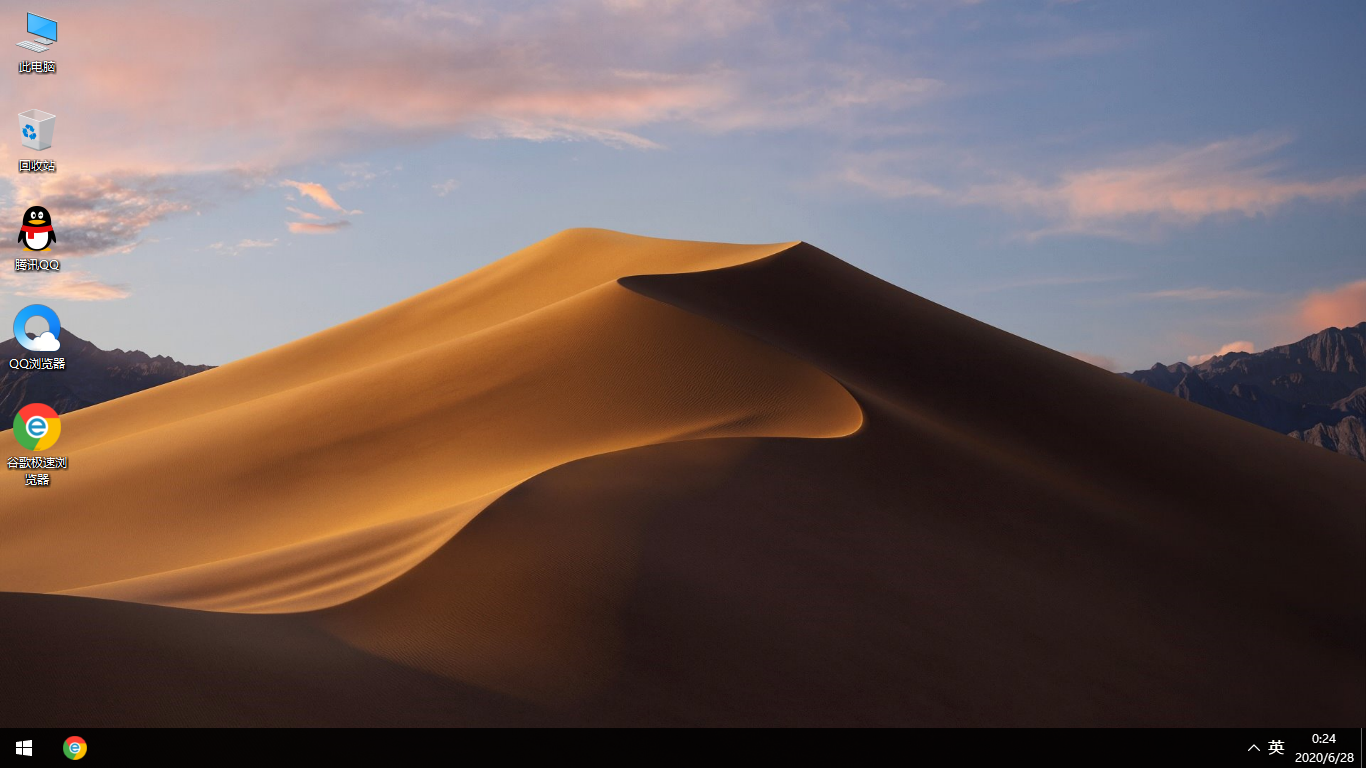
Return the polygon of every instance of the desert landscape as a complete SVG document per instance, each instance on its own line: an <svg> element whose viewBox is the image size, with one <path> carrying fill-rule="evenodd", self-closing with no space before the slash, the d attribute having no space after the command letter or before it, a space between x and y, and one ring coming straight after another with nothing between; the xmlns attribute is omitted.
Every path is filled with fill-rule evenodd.
<svg viewBox="0 0 1366 768"><path fill-rule="evenodd" d="M71 464L43 491L0 484L0 678L25 695L0 701L0 719L19 725L508 725L1357 726L1366 715L1366 617L1356 596L1366 564L1366 464L1200 406L1008 334L886 283L805 242L737 245L654 239L595 229L568 230L411 299L278 348L66 414L60 448Z"/></svg>

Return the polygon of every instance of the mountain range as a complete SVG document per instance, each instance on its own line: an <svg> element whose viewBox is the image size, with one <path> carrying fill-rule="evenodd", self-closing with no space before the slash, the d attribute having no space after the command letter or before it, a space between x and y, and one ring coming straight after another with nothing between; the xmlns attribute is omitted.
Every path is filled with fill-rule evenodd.
<svg viewBox="0 0 1366 768"><path fill-rule="evenodd" d="M70 412L118 398L211 369L206 365L187 365L164 356L150 356L140 351L104 350L64 329L60 337L61 349L56 352L29 352L12 338L0 343L0 414L12 414L28 403L44 403L60 413ZM10 360L23 358L63 358L65 367L60 370L41 369L37 370L11 368Z"/></svg>
<svg viewBox="0 0 1366 768"><path fill-rule="evenodd" d="M1255 353L1235 352L1210 358L1195 365L1156 363L1152 368L1119 375L1200 405L1345 455L1366 461L1366 322L1346 328L1329 328L1296 342ZM0 413L10 413L31 402L47 403L60 413L70 412L212 369L210 365L187 365L165 356L151 356L140 351L102 350L65 329L62 336L65 370L16 370L5 366L0 372ZM0 360L27 357L56 357L58 353L31 353L12 339L0 343Z"/></svg>
<svg viewBox="0 0 1366 768"><path fill-rule="evenodd" d="M1347 328L1329 328L1295 342L1255 353L1233 352L1211 358L1193 366L1185 363L1155 364L1152 368L1120 375L1203 406L1352 457L1366 459L1366 321Z"/></svg>

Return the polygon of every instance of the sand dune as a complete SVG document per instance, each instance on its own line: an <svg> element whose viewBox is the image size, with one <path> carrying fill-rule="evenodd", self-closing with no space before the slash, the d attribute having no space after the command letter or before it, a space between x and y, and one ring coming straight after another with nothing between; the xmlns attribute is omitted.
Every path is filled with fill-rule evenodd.
<svg viewBox="0 0 1366 768"><path fill-rule="evenodd" d="M1366 617L1356 593L1366 556L1366 469L1358 463L1164 395L966 318L873 278L806 244L725 247L574 229L396 306L259 356L69 416L61 446L73 462L37 509L17 490L0 490L0 591L0 606L32 618L0 627L1 673L27 687L69 668L117 702L91 715L103 723L515 724L1352 725L1366 716ZM15 723L56 723L71 705L57 700L0 708Z"/></svg>
<svg viewBox="0 0 1366 768"><path fill-rule="evenodd" d="M316 609L363 594L430 553L501 491L551 467L585 456L678 439L749 435L836 436L855 431L862 417L852 397L830 377L784 353L704 318L640 296L608 280L572 294L584 283L558 278L537 289L517 314L477 290L545 262L552 276L558 262L544 244L499 264L350 325L346 342L331 331L222 368L67 416L61 446L73 468L59 476L39 509L26 506L33 490L9 483L0 492L0 525L13 534L0 543L0 589L87 595L218 610L275 612ZM699 248L698 266L717 263L716 253L752 254L753 248ZM687 268L674 245L659 249L664 267ZM391 350L384 340L394 334L425 346ZM577 254L582 233L571 233L563 247ZM70 550L101 551L100 557L69 558ZM460 301L470 291L483 298Z"/></svg>

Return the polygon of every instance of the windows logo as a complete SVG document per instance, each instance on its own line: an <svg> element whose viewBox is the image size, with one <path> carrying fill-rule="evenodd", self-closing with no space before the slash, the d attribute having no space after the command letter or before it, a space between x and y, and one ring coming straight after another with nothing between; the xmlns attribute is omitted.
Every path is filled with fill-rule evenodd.
<svg viewBox="0 0 1366 768"><path fill-rule="evenodd" d="M33 753L32 748L32 740L26 740L22 741L16 741L16 754L24 756L32 756Z"/></svg>

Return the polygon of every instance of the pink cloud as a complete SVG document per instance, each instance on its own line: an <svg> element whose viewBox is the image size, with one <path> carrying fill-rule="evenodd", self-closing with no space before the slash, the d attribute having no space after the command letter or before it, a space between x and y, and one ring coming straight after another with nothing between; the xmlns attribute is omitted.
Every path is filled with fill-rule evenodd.
<svg viewBox="0 0 1366 768"><path fill-rule="evenodd" d="M296 207L291 206L286 208L286 210L305 220L312 221L319 221L324 218L320 215L315 213L304 211Z"/></svg>
<svg viewBox="0 0 1366 768"><path fill-rule="evenodd" d="M288 228L291 233L298 234L333 234L342 229L350 226L350 221L342 221L323 223L295 222L288 222Z"/></svg>
<svg viewBox="0 0 1366 768"><path fill-rule="evenodd" d="M113 253L135 247L147 226L177 213L200 212L225 196L276 183L283 169L351 159L356 152L436 141L455 135L540 141L592 141L623 148L656 149L661 145L643 134L666 122L708 131L764 130L795 125L860 126L859 114L908 106L943 85L881 63L870 65L864 52L835 55L838 62L811 62L808 49L775 16L793 12L811 29L837 29L834 10L757 0L571 0L554 3L370 3L357 0L298 0L294 2L177 3L170 0L132 0L117 7L95 3L72 5L61 20L72 29L100 30L82 38L57 89L34 77L17 81L17 96L59 116L55 147L65 168L80 170L89 192L63 181L15 181L25 189L9 198L27 204L57 193L73 206L59 214L73 236L63 244L67 255ZM301 180L294 188L329 214L346 214L332 192L356 187L383 173L352 166L348 180L329 190ZM127 44L145 37L148 17L176 33L159 38L155 46ZM326 224L331 217L306 212L296 222ZM293 30L287 42L262 31L263 22L277 30ZM335 231L338 227L292 227L297 232Z"/></svg>
<svg viewBox="0 0 1366 768"><path fill-rule="evenodd" d="M1315 180L1284 179L1274 173L1275 167L1258 161L1286 142L1254 137L1227 140L1133 164L1099 168L1064 176L1061 184L1045 192L1056 199L1074 221L1107 220L1149 216L1188 223L1224 213L1251 216L1268 214L1294 200L1341 201L1366 192L1366 176L1358 175Z"/></svg>
<svg viewBox="0 0 1366 768"><path fill-rule="evenodd" d="M102 30L83 39L79 75L44 102L48 111L83 115L60 128L70 158L89 171L118 167L200 169L282 165L341 156L355 150L434 139L455 133L547 140L581 139L633 146L656 146L634 130L658 122L684 120L741 101L730 72L679 71L667 52L730 34L763 16L754 3L711 2L712 13L688 3L640 7L581 1L535 6L489 6L455 14L421 3L383 4L305 0L284 5L255 0L229 4L191 4L141 0L117 7L94 5L74 7L63 21L73 27ZM145 31L145 17L177 33L153 47L124 44ZM260 32L263 18L275 29L307 30L283 45ZM157 142L124 140L152 130ZM147 74L155 73L156 87L148 87Z"/></svg>
<svg viewBox="0 0 1366 768"><path fill-rule="evenodd" d="M641 149L660 146L641 132L661 123L687 123L710 130L759 129L828 123L846 130L860 111L884 111L917 103L943 89L944 83L910 72L895 58L869 63L873 50L836 51L813 62L810 35L779 23L783 14L801 18L799 29L840 30L840 9L757 0L566 0L554 3L460 3L327 1L203 3L135 0L118 5L74 5L62 21L74 29L101 30L85 37L64 88L43 93L44 110L82 116L58 127L64 158L89 173L137 167L145 172L278 167L344 157L354 151L436 140L455 134L537 140L586 140ZM145 34L147 17L176 32L150 47L125 44ZM262 32L263 19L274 29L298 30L286 44ZM128 140L153 133L157 141Z"/></svg>
<svg viewBox="0 0 1366 768"><path fill-rule="evenodd" d="M338 204L328 190L321 184L310 182L301 182L290 180L282 180L281 185L291 187L317 203L322 207L336 212L355 215L360 211L348 211Z"/></svg>
<svg viewBox="0 0 1366 768"><path fill-rule="evenodd" d="M17 296L74 301L106 301L124 299L131 295L131 290L125 285L106 283L85 272L76 270L43 275L29 276L36 279L22 279L12 274L0 273L4 283L14 289L12 293Z"/></svg>
<svg viewBox="0 0 1366 768"><path fill-rule="evenodd" d="M98 175L64 173L49 177L16 179L10 205L0 213L6 220L17 221L25 205L40 203L53 212L52 223L58 238L52 253L60 258L128 252L136 247L147 227L170 216L202 210L210 206L213 200L242 193L253 187L254 181L236 174L165 176L115 172ZM0 248L17 248L12 239L5 239Z"/></svg>
<svg viewBox="0 0 1366 768"><path fill-rule="evenodd" d="M1262 295L1257 292L1239 288L1225 289L1219 289L1203 287L1171 289L1135 294L1138 298L1147 299L1163 299L1183 301L1216 301L1230 299L1252 298Z"/></svg>
<svg viewBox="0 0 1366 768"><path fill-rule="evenodd" d="M956 194L921 179L866 167L851 166L843 169L838 175L840 181L870 191L879 196L889 198L902 198L911 197L956 199Z"/></svg>
<svg viewBox="0 0 1366 768"><path fill-rule="evenodd" d="M358 215L362 212L358 210L348 211L338 204L328 190L319 183L282 180L281 186L291 187L323 208L333 212L345 215ZM332 222L318 223L323 217L305 212L293 207L287 207L289 211L306 220L302 222L292 222L288 225L290 233L303 234L330 234L350 225L349 221L342 219Z"/></svg>
<svg viewBox="0 0 1366 768"><path fill-rule="evenodd" d="M1341 284L1333 288L1296 295L1266 296L1256 304L1255 314L1221 318L1209 317L1206 322L1226 328L1243 327L1242 331L1229 331L1249 334L1267 341L1268 346L1291 343L1330 327L1348 327L1366 321L1366 279ZM1186 362L1196 365L1213 357L1234 352L1254 352L1257 348L1252 341L1242 340L1225 344L1216 351L1186 356ZM1182 334L1174 343L1187 348L1208 348L1198 336Z"/></svg>
<svg viewBox="0 0 1366 768"><path fill-rule="evenodd" d="M1191 365L1197 365L1214 357L1220 356L1234 352L1252 353L1256 351L1254 344L1250 341L1234 341L1223 346L1216 352L1205 354L1192 355L1187 357L1187 363Z"/></svg>
<svg viewBox="0 0 1366 768"><path fill-rule="evenodd" d="M1049 221L1049 225L1032 233L1031 237L1067 233L1084 233L1130 239L1156 227L1188 225L1216 216L1266 216L1295 201L1322 203L1343 202L1366 193L1366 174L1312 179L1287 177L1269 157L1288 142L1283 138L1256 136L1233 138L1194 148L1157 148L1117 162L1083 170L1067 171L1052 181L1017 176L965 185L936 184L926 180L920 171L934 160L919 154L905 155L878 153L847 158L844 170L836 175L841 181L889 198L915 197L939 199L962 205L983 205L1032 214Z"/></svg>
<svg viewBox="0 0 1366 768"><path fill-rule="evenodd" d="M1355 325L1366 320L1366 280L1358 280L1327 291L1310 293L1299 305L1298 318L1303 332L1312 333L1330 327L1345 327Z"/></svg>

